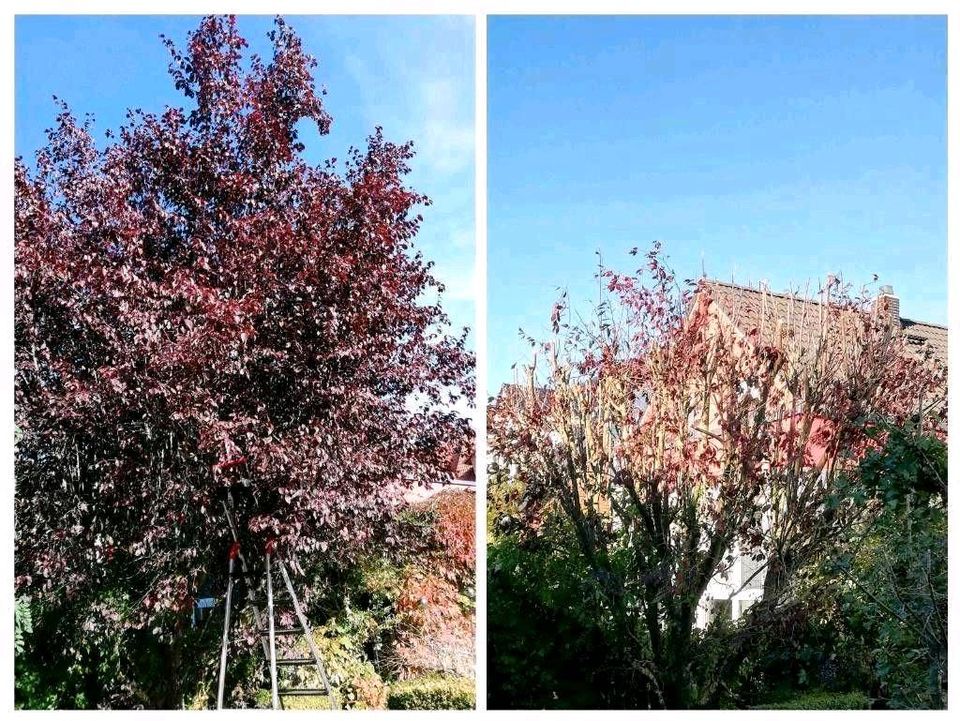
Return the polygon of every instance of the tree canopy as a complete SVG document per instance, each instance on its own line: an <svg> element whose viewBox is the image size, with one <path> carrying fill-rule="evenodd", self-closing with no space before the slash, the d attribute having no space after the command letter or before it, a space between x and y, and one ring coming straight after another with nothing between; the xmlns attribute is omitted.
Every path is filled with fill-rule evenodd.
<svg viewBox="0 0 960 721"><path fill-rule="evenodd" d="M80 123L65 105L32 167L19 158L15 166L16 500L16 582L18 590L55 598L71 597L106 584L124 584L144 595L135 624L188 607L205 573L224 558L227 531L220 502L224 488L246 478L250 497L244 532L259 545L271 540L290 562L317 554L346 561L372 544L394 542L391 520L402 490L415 483L445 480L449 445L468 434L467 422L452 407L473 394L473 358L436 299L443 288L414 243L428 199L405 185L413 144L394 144L377 127L365 149L351 149L345 162L307 163L299 134L306 123L327 135L332 121L313 75L316 63L284 20L274 21L271 58L248 57L234 18L206 17L181 49L168 38L170 76L191 107L128 111L128 122L99 148L89 120Z"/></svg>

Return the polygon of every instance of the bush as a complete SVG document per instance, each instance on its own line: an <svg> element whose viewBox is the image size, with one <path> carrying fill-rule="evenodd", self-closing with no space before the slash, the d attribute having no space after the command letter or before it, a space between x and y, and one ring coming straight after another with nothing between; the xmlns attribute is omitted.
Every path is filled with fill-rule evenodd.
<svg viewBox="0 0 960 721"><path fill-rule="evenodd" d="M475 606L475 493L445 490L407 508L404 515L414 554L404 569L393 596L394 635L380 656L380 669L384 676L401 679L434 675L455 677L472 675L474 667Z"/></svg>
<svg viewBox="0 0 960 721"><path fill-rule="evenodd" d="M385 707L386 697L386 690L382 680L371 663L365 659L361 648L355 647L349 635L325 635L328 631L336 633L336 628L332 622L325 626L314 629L314 638L342 709L381 709ZM313 667L304 667L300 672L305 675L304 681L311 686L319 685L320 681ZM305 641L299 641L295 647L297 655L310 656L310 651ZM290 708L294 707L285 700L285 705Z"/></svg>
<svg viewBox="0 0 960 721"><path fill-rule="evenodd" d="M737 672L727 672L723 680L733 703L739 707L767 702L779 689L790 689L788 696L813 691L843 693L862 690L874 693L876 689L871 669L870 648L852 625L849 611L841 596L842 586L828 574L810 573L797 580L793 601L781 605L775 614L768 614L764 620L754 619L751 642Z"/></svg>
<svg viewBox="0 0 960 721"><path fill-rule="evenodd" d="M947 699L947 618L948 614L947 493L947 448L943 441L909 427L888 429L884 447L868 455L860 464L859 477L854 479L848 492L853 501L877 509L865 534L854 532L848 542L853 550L835 560L835 567L848 581L843 596L851 622L869 649L879 688L877 694L889 708L945 708Z"/></svg>
<svg viewBox="0 0 960 721"><path fill-rule="evenodd" d="M402 678L432 675L464 676L472 674L474 666L474 635L475 631L472 599L465 599L456 586L441 576L418 569L411 569L396 603L397 618L401 627L394 645L385 656L385 666Z"/></svg>
<svg viewBox="0 0 960 721"><path fill-rule="evenodd" d="M475 513L476 497L475 493L447 489L440 492L419 505L434 516L432 524L433 543L445 571L453 581L462 586L474 584L476 544Z"/></svg>
<svg viewBox="0 0 960 721"><path fill-rule="evenodd" d="M470 710L475 708L475 685L473 680L462 677L438 676L427 676L399 682L389 687L388 708L395 710Z"/></svg>
<svg viewBox="0 0 960 721"><path fill-rule="evenodd" d="M616 582L592 573L577 545L571 525L562 518L551 516L541 526L538 537L522 538L516 535L492 535L488 550L488 705L495 709L571 709L646 708L654 702L641 660L630 655L603 595L602 584ZM643 634L642 628L633 627L630 633Z"/></svg>
<svg viewBox="0 0 960 721"><path fill-rule="evenodd" d="M31 602L31 634L24 636L24 650L16 657L15 706L24 709L130 709L178 708L184 705L204 705L204 699L214 699L222 620L211 616L193 628L181 617L179 631L175 638L162 637L148 628L136 629L127 627L123 621L130 614L131 600L126 592L105 586L96 596L72 599L70 603L51 604L42 600ZM243 675L233 670L234 662L232 658L231 680Z"/></svg>
<svg viewBox="0 0 960 721"><path fill-rule="evenodd" d="M842 693L819 691L810 691L787 697L774 702L752 706L751 708L759 710L862 710L870 708L870 699L863 692L852 692Z"/></svg>

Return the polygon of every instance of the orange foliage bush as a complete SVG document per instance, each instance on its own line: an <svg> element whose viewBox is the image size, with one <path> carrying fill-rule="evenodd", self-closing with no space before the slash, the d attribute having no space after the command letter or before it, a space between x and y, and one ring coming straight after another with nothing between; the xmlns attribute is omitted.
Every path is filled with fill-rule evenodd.
<svg viewBox="0 0 960 721"><path fill-rule="evenodd" d="M464 609L462 595L454 583L436 574L417 569L406 578L396 605L402 628L393 651L395 668L402 679L436 671L468 676L473 674L474 618L472 608Z"/></svg>
<svg viewBox="0 0 960 721"><path fill-rule="evenodd" d="M472 601L472 591L475 581L475 494L447 490L415 505L414 510L424 512L431 520L431 530L426 539L428 546L420 561L408 570L396 601L400 630L389 661L400 678L408 678L431 672L441 672L469 676L473 674L474 631L475 623Z"/></svg>
<svg viewBox="0 0 960 721"><path fill-rule="evenodd" d="M465 582L472 586L474 581L476 545L475 512L475 494L455 491L443 491L421 504L436 514L434 529L434 541L441 556L455 575L459 586Z"/></svg>

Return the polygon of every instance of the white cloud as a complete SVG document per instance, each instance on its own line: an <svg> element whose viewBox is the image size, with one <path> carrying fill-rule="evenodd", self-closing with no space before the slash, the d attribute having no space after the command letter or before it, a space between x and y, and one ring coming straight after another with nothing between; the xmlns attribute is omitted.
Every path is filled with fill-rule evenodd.
<svg viewBox="0 0 960 721"><path fill-rule="evenodd" d="M463 88L458 88L455 79L434 77L420 82L420 92L424 113L421 119L421 160L429 167L430 173L443 176L473 169L475 143L473 121L463 103Z"/></svg>
<svg viewBox="0 0 960 721"><path fill-rule="evenodd" d="M448 264L439 262L436 267L436 275L444 284L446 288L444 298L449 301L465 301L472 302L476 301L475 272L475 266L453 262Z"/></svg>
<svg viewBox="0 0 960 721"><path fill-rule="evenodd" d="M388 139L397 142L413 140L415 153L409 185L431 198L432 205L423 210L424 222L416 242L426 258L435 262L433 275L447 287L441 299L454 328L474 326L475 282L474 183L475 142L473 18L446 17L405 20L362 37L341 36L341 46L347 49L340 62L351 77L361 121L370 129L379 124Z"/></svg>
<svg viewBox="0 0 960 721"><path fill-rule="evenodd" d="M428 181L427 193L434 197L450 180L449 175L473 172L475 137L474 129L473 20L453 17L424 19L414 32L378 36L374 52L350 53L344 60L344 65L354 79L363 99L364 111L369 126L382 125L388 138L398 140L413 139L417 154L413 164L415 173Z"/></svg>

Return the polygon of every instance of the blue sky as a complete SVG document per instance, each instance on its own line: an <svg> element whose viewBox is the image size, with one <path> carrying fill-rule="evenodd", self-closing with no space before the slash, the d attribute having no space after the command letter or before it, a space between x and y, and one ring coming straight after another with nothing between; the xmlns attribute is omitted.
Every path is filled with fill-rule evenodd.
<svg viewBox="0 0 960 721"><path fill-rule="evenodd" d="M419 244L425 255L437 263L436 273L448 286L444 301L455 327L474 326L474 106L474 22L472 17L415 17L287 16L288 23L301 35L306 49L320 61L314 77L328 89L326 105L334 120L331 134L322 138L314 131L304 134L308 159L316 163L329 157L343 158L349 145L361 146L377 125L382 125L386 138L396 141L414 140L418 155L412 165L411 186L431 197L433 205L425 209ZM152 111L184 103L166 72L170 57L157 36L163 32L183 46L187 32L195 28L200 18L177 16L19 16L15 28L15 149L29 161L45 140L44 129L52 125L57 110L51 98L55 94L68 102L75 114L94 113L97 136L124 123L126 108L139 107ZM239 17L238 29L250 44L249 51L270 55L266 34L272 25L270 17Z"/></svg>
<svg viewBox="0 0 960 721"><path fill-rule="evenodd" d="M597 297L596 250L607 264L625 272L637 266L625 251L660 240L681 278L708 276L748 283L767 280L773 290L784 290L837 273L858 285L871 282L874 272L896 289L904 316L943 324L947 318L946 213L946 21L941 18L605 18L493 17L488 24L488 309L490 394L513 377L512 364L530 361L530 348L518 338L518 327L543 338L558 288L567 288L575 304Z"/></svg>

